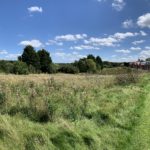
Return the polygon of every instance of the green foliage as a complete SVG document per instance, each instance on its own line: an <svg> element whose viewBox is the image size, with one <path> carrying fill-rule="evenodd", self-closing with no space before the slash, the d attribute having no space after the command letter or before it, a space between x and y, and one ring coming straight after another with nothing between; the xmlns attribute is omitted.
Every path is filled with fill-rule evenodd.
<svg viewBox="0 0 150 150"><path fill-rule="evenodd" d="M35 67L36 70L39 70L40 68L40 59L34 48L31 46L29 45L25 47L22 55L20 59L24 62L29 66L31 65Z"/></svg>
<svg viewBox="0 0 150 150"><path fill-rule="evenodd" d="M95 58L96 57L91 54L86 57L88 58L83 58L78 61L75 61L74 64L77 68L78 67L80 72L83 73L87 72L92 73L94 73L102 69L103 69L103 64L102 59L98 56Z"/></svg>
<svg viewBox="0 0 150 150"><path fill-rule="evenodd" d="M70 64L71 65L65 65L60 67L58 70L60 72L72 74L76 74L79 73L79 69L77 67Z"/></svg>
<svg viewBox="0 0 150 150"><path fill-rule="evenodd" d="M150 58L147 58L146 61L150 61Z"/></svg>
<svg viewBox="0 0 150 150"><path fill-rule="evenodd" d="M59 149L60 147L61 149L62 150L73 150L78 146L75 144L80 143L81 143L81 142L78 136L74 133L70 131L66 131L68 130L64 131L63 131L59 133L55 137L51 138L52 143Z"/></svg>
<svg viewBox="0 0 150 150"><path fill-rule="evenodd" d="M50 66L52 63L52 62L49 52L45 51L47 50L42 49L43 50L39 50L37 53L40 59L40 70L44 73L49 73L53 71L51 71L52 69L50 67Z"/></svg>
<svg viewBox="0 0 150 150"><path fill-rule="evenodd" d="M87 72L91 73L95 73L97 68L96 69L96 64L92 59L88 59L86 60L87 68Z"/></svg>
<svg viewBox="0 0 150 150"><path fill-rule="evenodd" d="M81 59L77 62L75 62L75 66L77 66L78 67L80 72L83 73L83 72L87 72L88 67L87 69L87 67L86 58L82 58L84 59Z"/></svg>
<svg viewBox="0 0 150 150"><path fill-rule="evenodd" d="M100 68L102 71L103 67L103 63L102 60L98 55L96 58L96 63L98 71Z"/></svg>
<svg viewBox="0 0 150 150"><path fill-rule="evenodd" d="M92 54L91 55L90 53L87 57L87 59L92 59L95 63L96 61L95 55L94 57Z"/></svg>
<svg viewBox="0 0 150 150"><path fill-rule="evenodd" d="M0 99L5 99L0 110L0 149L14 149L26 149L30 150L43 149L53 149L51 150L60 149L68 150L75 149L79 150L120 149L137 149L141 144L145 149L149 148L149 143L147 139L149 139L149 91L149 75L142 76L137 84L128 84L125 86L119 85L121 86L116 85L116 80L115 76L83 75L68 75L61 74L57 75L34 75L24 76L2 75L0 77Z"/></svg>
<svg viewBox="0 0 150 150"><path fill-rule="evenodd" d="M121 74L116 76L116 84L121 85L127 85L133 83L137 83L139 79L139 77L138 73L134 73L130 72L126 74Z"/></svg>
<svg viewBox="0 0 150 150"><path fill-rule="evenodd" d="M13 73L13 63L15 62L6 61L2 60L1 62L0 60L0 72L11 73Z"/></svg>
<svg viewBox="0 0 150 150"><path fill-rule="evenodd" d="M18 61L14 63L13 69L13 73L16 74L22 75L23 74L28 74L29 73L28 66L27 67L26 63L19 61Z"/></svg>

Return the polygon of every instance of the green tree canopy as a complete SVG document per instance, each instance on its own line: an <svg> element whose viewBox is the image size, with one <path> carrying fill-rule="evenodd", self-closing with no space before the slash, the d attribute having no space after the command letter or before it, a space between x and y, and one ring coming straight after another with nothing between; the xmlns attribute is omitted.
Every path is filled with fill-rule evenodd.
<svg viewBox="0 0 150 150"><path fill-rule="evenodd" d="M150 58L147 58L146 61L150 61Z"/></svg>
<svg viewBox="0 0 150 150"><path fill-rule="evenodd" d="M39 70L40 68L40 61L39 57L34 48L30 45L29 45L25 47L22 55L21 58L19 56L19 60L21 60L27 64L28 66L31 65L34 67L35 67L36 70Z"/></svg>
<svg viewBox="0 0 150 150"><path fill-rule="evenodd" d="M94 57L92 54L91 55L90 53L87 57L87 59L92 59L95 63L96 61L95 55Z"/></svg>
<svg viewBox="0 0 150 150"><path fill-rule="evenodd" d="M13 72L15 74L20 74L20 75L24 74L28 74L29 72L28 71L28 67L26 63L19 61L18 61L14 63Z"/></svg>
<svg viewBox="0 0 150 150"><path fill-rule="evenodd" d="M40 61L40 67L41 71L45 73L49 73L50 71L50 66L52 62L52 60L50 56L50 53L43 49L41 51L40 49L37 53L39 57Z"/></svg>
<svg viewBox="0 0 150 150"><path fill-rule="evenodd" d="M87 59L86 62L87 68L87 72L94 73L92 72L96 72L96 63L92 60L94 59Z"/></svg>
<svg viewBox="0 0 150 150"><path fill-rule="evenodd" d="M96 59L96 64L98 69L103 69L103 64L102 60L100 56L97 56Z"/></svg>

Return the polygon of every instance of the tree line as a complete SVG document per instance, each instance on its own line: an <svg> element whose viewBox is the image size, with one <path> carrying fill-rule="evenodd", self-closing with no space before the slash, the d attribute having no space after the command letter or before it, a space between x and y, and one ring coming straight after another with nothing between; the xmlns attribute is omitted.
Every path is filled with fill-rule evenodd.
<svg viewBox="0 0 150 150"><path fill-rule="evenodd" d="M53 63L52 59L49 52L44 49L39 50L37 51L30 45L29 45L25 47L21 56L19 56L17 61L0 61L0 70L1 72L19 74L40 73L58 73L56 72L71 73L73 74L78 73L94 73L98 72L103 69L104 66L101 57L99 56L96 57L91 54L86 57L87 58L82 58L77 61L73 62L75 63L63 64L57 64Z"/></svg>

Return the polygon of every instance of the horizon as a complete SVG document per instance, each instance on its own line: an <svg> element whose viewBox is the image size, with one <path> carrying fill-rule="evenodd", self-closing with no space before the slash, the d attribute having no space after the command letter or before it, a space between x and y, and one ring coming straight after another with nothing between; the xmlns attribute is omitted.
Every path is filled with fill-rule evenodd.
<svg viewBox="0 0 150 150"><path fill-rule="evenodd" d="M62 1L54 0L49 1L37 0L38 1L32 0L16 0L12 1L6 0L1 2L0 3L0 15L1 19L0 32L0 37L1 41L0 48L0 60L17 60L17 57L22 54L23 50L26 45L32 45L36 50L43 49L47 50L50 54L54 63L70 63L81 58L85 57L89 54L93 54L95 56L100 56L104 61L117 62L131 62L139 59L145 59L150 57L150 1L146 0L81 0L66 0Z"/></svg>

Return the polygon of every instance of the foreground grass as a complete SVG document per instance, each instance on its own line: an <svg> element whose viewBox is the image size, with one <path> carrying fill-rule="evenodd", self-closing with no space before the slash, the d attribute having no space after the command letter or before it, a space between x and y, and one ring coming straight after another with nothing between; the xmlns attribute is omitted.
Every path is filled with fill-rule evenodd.
<svg viewBox="0 0 150 150"><path fill-rule="evenodd" d="M115 85L115 81L113 76L83 75L67 75L60 74L56 75L34 75L24 76L2 75L0 77L0 93L2 102L0 105L0 149L5 150L53 150L69 150L73 149L80 150L85 150L89 149L98 150L134 149L141 150L150 148L149 142L150 124L149 116L150 112L149 107L150 104L148 100L149 98L148 90L150 86L148 75L137 84L125 85Z"/></svg>

